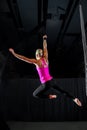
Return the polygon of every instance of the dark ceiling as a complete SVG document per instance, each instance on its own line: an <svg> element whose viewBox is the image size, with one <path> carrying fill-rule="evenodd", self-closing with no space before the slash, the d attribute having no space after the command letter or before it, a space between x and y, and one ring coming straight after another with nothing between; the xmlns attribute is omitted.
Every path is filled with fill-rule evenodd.
<svg viewBox="0 0 87 130"><path fill-rule="evenodd" d="M18 60L11 55L8 50L9 47L13 47L17 53L24 55L31 58L31 57L35 57L35 50L38 48L42 48L42 36L46 33L48 37L48 43L49 57L51 73L56 77L60 78L63 77L83 77L84 75L84 63L83 50L81 38L80 18L79 9L79 4L83 5L82 6L84 19L86 33L87 35L87 0L0 0L0 51L2 59L1 62L2 65L1 70L3 77L7 77L5 78L12 77L33 77L33 78L37 76L36 73L35 69L33 66Z"/></svg>

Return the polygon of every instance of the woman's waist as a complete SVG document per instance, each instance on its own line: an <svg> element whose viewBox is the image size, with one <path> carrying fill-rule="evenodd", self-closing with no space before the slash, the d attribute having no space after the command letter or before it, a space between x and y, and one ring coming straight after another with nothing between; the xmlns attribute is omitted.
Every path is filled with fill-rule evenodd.
<svg viewBox="0 0 87 130"><path fill-rule="evenodd" d="M44 83L52 79L53 77L49 75L48 77L40 77L41 84L42 83Z"/></svg>

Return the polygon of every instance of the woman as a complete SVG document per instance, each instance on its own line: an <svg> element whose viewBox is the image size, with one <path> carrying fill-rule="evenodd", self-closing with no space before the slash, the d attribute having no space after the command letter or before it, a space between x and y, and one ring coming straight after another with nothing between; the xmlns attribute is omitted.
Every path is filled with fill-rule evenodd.
<svg viewBox="0 0 87 130"><path fill-rule="evenodd" d="M27 58L27 57L20 55L14 52L14 51L11 47L9 50L15 57L28 63L34 64L36 67L41 83L41 85L33 92L33 96L39 98L48 98L50 99L57 98L57 95L51 95L53 94L46 95L45 92L51 88L55 89L58 93L59 93L59 92L64 94L73 100L77 105L81 107L82 105L79 99L75 97L66 91L60 88L55 82L52 76L50 75L49 70L48 54L47 45L47 35L44 35L43 38L43 50L41 49L37 49L36 52L36 59Z"/></svg>

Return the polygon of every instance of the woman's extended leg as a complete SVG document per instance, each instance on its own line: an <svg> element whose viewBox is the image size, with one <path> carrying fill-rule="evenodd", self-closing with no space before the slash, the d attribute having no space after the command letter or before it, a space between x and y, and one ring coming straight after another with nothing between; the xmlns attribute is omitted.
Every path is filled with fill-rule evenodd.
<svg viewBox="0 0 87 130"><path fill-rule="evenodd" d="M52 81L51 86L52 87L57 91L58 91L58 94L60 92L61 93L72 99L77 105L81 107L82 105L81 101L77 98L74 96L69 92L60 88L57 84L57 83L54 82L56 81Z"/></svg>
<svg viewBox="0 0 87 130"><path fill-rule="evenodd" d="M68 97L72 99L77 105L81 107L82 105L81 101L79 99L75 97L70 93L66 91L61 89L57 86L54 86L54 90L55 89L66 95Z"/></svg>

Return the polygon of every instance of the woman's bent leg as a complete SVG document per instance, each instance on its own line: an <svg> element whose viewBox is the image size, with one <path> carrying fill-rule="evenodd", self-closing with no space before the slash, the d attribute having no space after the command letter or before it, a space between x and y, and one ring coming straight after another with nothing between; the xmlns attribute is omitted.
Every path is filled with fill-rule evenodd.
<svg viewBox="0 0 87 130"><path fill-rule="evenodd" d="M33 92L33 96L36 98L48 98L48 97L45 93L48 89L49 88L44 85L46 84L42 84Z"/></svg>

